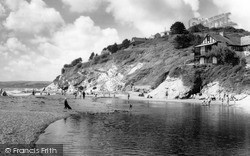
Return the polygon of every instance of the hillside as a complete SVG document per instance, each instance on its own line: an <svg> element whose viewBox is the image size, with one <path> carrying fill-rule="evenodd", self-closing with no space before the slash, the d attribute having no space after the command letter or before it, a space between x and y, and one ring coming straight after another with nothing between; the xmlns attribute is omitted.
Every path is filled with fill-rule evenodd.
<svg viewBox="0 0 250 156"><path fill-rule="evenodd" d="M205 92L210 88L206 87L217 85L217 92L227 91L225 92L249 93L250 87L250 71L245 68L245 65L240 64L235 66L227 65L209 65L195 66L192 64L194 56L193 55L192 46L182 49L176 49L173 43L173 41L176 36L171 36L148 40L144 43L136 46L131 46L127 49L121 50L111 55L101 55L88 62L82 63L81 62L73 66L66 66L62 71L63 73L54 80L54 85L60 88L72 91L78 88L85 88L87 92L112 92L144 89L149 91L149 94L155 98L165 98L167 93L168 98L187 98L196 93Z"/></svg>

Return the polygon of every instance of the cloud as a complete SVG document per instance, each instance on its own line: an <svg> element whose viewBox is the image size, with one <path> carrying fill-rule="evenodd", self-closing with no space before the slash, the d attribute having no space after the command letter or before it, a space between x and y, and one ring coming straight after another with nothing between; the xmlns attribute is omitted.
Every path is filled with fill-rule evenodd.
<svg viewBox="0 0 250 156"><path fill-rule="evenodd" d="M250 20L248 20L250 16L250 11L249 7L250 5L250 1L248 0L243 0L239 1L233 0L213 0L213 2L218 8L221 13L227 12L231 12L232 13L231 17L232 21L238 23L239 27L249 30L250 30Z"/></svg>
<svg viewBox="0 0 250 156"><path fill-rule="evenodd" d="M6 5L12 10L6 20L4 24L4 25L7 29L16 31L17 32L23 32L32 34L36 34L40 33L44 31L53 32L55 29L64 24L64 21L61 16L60 13L53 8L48 8L46 4L41 0L31 0L29 4L27 1L21 0L13 0L15 1L6 0Z"/></svg>
<svg viewBox="0 0 250 156"><path fill-rule="evenodd" d="M139 30L143 35L149 36L158 32L164 31L165 26L168 30L172 24L177 21L182 21L184 22L192 16L193 12L191 7L187 7L186 3L182 0L156 0L158 1L152 0L135 0L137 1L131 0L105 0L108 2L108 6L105 12L112 14L117 22L133 26Z"/></svg>
<svg viewBox="0 0 250 156"><path fill-rule="evenodd" d="M5 15L6 11L3 5L0 3L0 17L4 16Z"/></svg>
<svg viewBox="0 0 250 156"><path fill-rule="evenodd" d="M5 42L0 45L0 55L4 57L0 57L0 66L1 80L48 80L52 81L56 76L60 74L61 69L63 65L69 63L78 57L82 57L83 61L87 61L91 53L91 52L100 53L104 47L108 45L116 42L120 42L117 30L116 29L110 28L103 29L96 25L90 17L81 16L72 23L65 25L58 30L49 37L44 37L41 35L36 35L32 38L26 40L24 45L24 40L20 41L18 37L11 37L7 38Z"/></svg>
<svg viewBox="0 0 250 156"><path fill-rule="evenodd" d="M200 15L198 11L199 9L199 0L183 0L186 4L190 5L193 12L194 12L194 16L197 17L201 16Z"/></svg>
<svg viewBox="0 0 250 156"><path fill-rule="evenodd" d="M72 12L76 12L80 13L85 12L92 12L98 9L99 5L101 4L102 0L62 0L62 2L66 5L70 7L70 11Z"/></svg>
<svg viewBox="0 0 250 156"><path fill-rule="evenodd" d="M50 59L43 56L39 53L34 52L33 50L29 48L19 40L17 38L11 37L13 38L8 38L6 42L5 43L0 45L0 55L4 56L0 58L0 64L1 80L9 80L7 81L16 80L48 80L48 77L51 78L55 76L55 73L59 73L61 71L56 71L57 66L53 64ZM51 73L50 70L54 70Z"/></svg>
<svg viewBox="0 0 250 156"><path fill-rule="evenodd" d="M78 57L82 57L84 61L87 61L91 53L91 52L100 53L103 48L110 44L112 44L115 42L119 42L119 38L118 33L115 29L110 28L102 29L94 24L94 22L88 17L82 16L75 20L74 24L69 24L64 27L59 31L55 33L52 39L53 44L61 50L66 55L62 55L68 57L63 60L67 59L67 62L71 61L76 58Z"/></svg>

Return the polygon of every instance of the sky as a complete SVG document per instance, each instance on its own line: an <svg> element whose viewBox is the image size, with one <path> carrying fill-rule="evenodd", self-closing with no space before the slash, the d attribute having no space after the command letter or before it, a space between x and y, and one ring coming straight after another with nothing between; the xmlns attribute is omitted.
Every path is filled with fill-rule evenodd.
<svg viewBox="0 0 250 156"><path fill-rule="evenodd" d="M0 0L0 81L18 81L22 80L31 81L52 81L59 75L64 64L68 64L75 59L81 57L85 63L92 52L100 54L103 48L110 44L121 43L125 38L130 39L133 37L148 37L152 35L165 30L169 30L171 25L177 21L182 21L188 28L188 19L195 17L211 17L221 13L232 12L231 17L232 21L237 23L240 28L250 30L250 17L249 0Z"/></svg>

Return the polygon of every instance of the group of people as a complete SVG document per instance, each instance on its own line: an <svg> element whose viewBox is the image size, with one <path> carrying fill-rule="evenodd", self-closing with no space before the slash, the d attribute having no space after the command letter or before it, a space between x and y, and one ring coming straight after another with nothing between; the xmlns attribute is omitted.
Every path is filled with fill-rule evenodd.
<svg viewBox="0 0 250 156"><path fill-rule="evenodd" d="M221 96L222 105L223 105L225 101L225 105L226 103L229 107L230 100L233 100L235 105L236 101L236 98L232 95L226 94L224 93L222 97Z"/></svg>
<svg viewBox="0 0 250 156"><path fill-rule="evenodd" d="M77 91L72 94L75 96L75 100L79 94L80 99L82 97L84 100L86 95L85 91Z"/></svg>
<svg viewBox="0 0 250 156"><path fill-rule="evenodd" d="M5 91L1 88L0 91L0 96L8 96L7 92Z"/></svg>
<svg viewBox="0 0 250 156"><path fill-rule="evenodd" d="M230 101L234 101L234 105L236 103L236 99L233 95L225 94L224 92L223 96L220 96L219 99L220 100L222 101L222 105L226 104L227 105L229 106L230 105ZM204 105L210 106L212 100L216 100L217 99L213 96L209 96L201 103Z"/></svg>
<svg viewBox="0 0 250 156"><path fill-rule="evenodd" d="M75 96L75 100L79 94L80 98L82 97L84 100L86 96L86 92L84 91L77 91L72 94ZM65 96L64 103L64 109L72 109L69 104L66 97ZM62 95L66 95L66 92L62 92Z"/></svg>

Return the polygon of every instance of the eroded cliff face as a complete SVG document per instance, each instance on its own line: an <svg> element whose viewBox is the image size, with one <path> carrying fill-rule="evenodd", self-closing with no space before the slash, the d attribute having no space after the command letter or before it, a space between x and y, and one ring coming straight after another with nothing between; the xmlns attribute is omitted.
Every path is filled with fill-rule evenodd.
<svg viewBox="0 0 250 156"><path fill-rule="evenodd" d="M184 84L181 78L173 78L167 77L165 81L161 83L158 87L149 93L149 95L155 98L164 99L162 98L171 99L182 98L186 97L191 88L190 86L184 86Z"/></svg>
<svg viewBox="0 0 250 156"><path fill-rule="evenodd" d="M249 88L249 79L250 71L240 66L231 67L227 66L205 66L197 67L192 65L193 56L192 47L179 50L175 49L172 43L171 39L161 38L157 39L149 40L142 44L123 50L111 55L101 55L86 63L79 63L73 66L68 66L63 69L63 73L54 80L54 84L49 87L59 91L61 90L66 90L69 92L73 92L81 88L88 92L102 92L107 93L132 90L134 85L146 88L152 88L147 90L149 95L154 97L152 98L166 98L170 99L179 98L187 98L196 93L211 94L217 94L223 87L223 90L231 92L246 92ZM229 74L235 78L227 77L228 73Z"/></svg>

